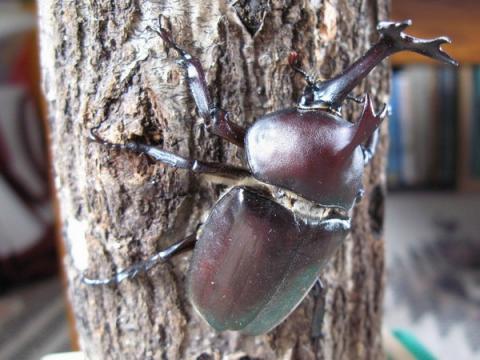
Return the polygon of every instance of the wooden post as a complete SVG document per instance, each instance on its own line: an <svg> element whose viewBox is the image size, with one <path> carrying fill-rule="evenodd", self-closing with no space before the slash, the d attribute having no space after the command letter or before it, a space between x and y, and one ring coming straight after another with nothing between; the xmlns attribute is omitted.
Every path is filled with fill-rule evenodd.
<svg viewBox="0 0 480 360"><path fill-rule="evenodd" d="M62 215L70 298L74 308L81 347L90 359L239 359L243 357L266 359L383 359L380 335L383 287L383 243L382 239L386 134L385 123L379 151L365 175L366 196L354 212L354 231L323 275L326 286L326 314L323 326L324 337L318 341L310 339L310 326L315 300L309 295L294 313L276 329L265 336L247 337L231 332L216 334L192 310L184 290L190 253L131 281L126 281L116 287L92 288L79 283L80 270L87 269L94 274L106 276L119 269L145 258L192 231L221 192L223 187L203 184L186 171L170 169L133 154L108 150L87 140L88 129L103 121L102 134L112 141L140 138L182 155L202 159L242 164L243 152L207 133L198 120L180 68L176 65L174 52L166 50L160 38L146 26L156 27L160 13L171 28L178 43L200 58L205 68L213 97L223 108L228 109L239 124L249 125L261 114L293 105L305 85L288 65L288 53L294 49L303 56L303 66L325 79L339 72L363 53L376 38L376 23L387 18L388 1L333 0L250 1L186 0L133 1L129 0L83 2L44 0L39 1L44 92L48 102L56 187ZM378 103L387 99L389 74L386 65L373 72L357 92L369 91ZM361 110L350 103L346 113L351 118Z"/></svg>

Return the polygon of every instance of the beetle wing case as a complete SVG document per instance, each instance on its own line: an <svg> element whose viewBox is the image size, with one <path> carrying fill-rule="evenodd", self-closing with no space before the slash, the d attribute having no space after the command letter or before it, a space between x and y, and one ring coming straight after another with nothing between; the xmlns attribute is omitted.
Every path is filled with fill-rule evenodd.
<svg viewBox="0 0 480 360"><path fill-rule="evenodd" d="M193 256L189 279L189 291L193 305L212 327L218 331L233 330L252 335L264 333L278 324L294 309L305 296L316 280L322 268L347 235L350 227L349 220L337 218L318 220L306 220L295 217L293 213L274 201L245 188L235 187L219 200L202 228Z"/></svg>

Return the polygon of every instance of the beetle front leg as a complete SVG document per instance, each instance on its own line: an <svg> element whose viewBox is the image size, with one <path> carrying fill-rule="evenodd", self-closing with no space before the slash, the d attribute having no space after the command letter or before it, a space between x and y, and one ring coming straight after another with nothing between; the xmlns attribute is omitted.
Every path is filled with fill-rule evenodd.
<svg viewBox="0 0 480 360"><path fill-rule="evenodd" d="M380 127L377 127L365 143L361 145L363 153L364 159L364 164L367 165L369 164L375 154L380 138ZM387 114L389 114L389 107L385 104L383 110L375 116L381 121L384 119Z"/></svg>
<svg viewBox="0 0 480 360"><path fill-rule="evenodd" d="M173 40L170 33L160 25L159 30L155 30L167 45L177 51L180 56L179 63L186 71L186 76L189 88L197 107L199 114L202 118L208 131L240 147L244 147L245 129L230 120L228 112L214 106L210 95L205 77L205 73L199 60L191 55L182 48L177 45Z"/></svg>
<svg viewBox="0 0 480 360"><path fill-rule="evenodd" d="M355 124L356 129L350 143L343 149L347 153L352 153L359 145L363 152L365 165L369 163L375 152L379 136L379 127L387 113L387 106L385 103L382 110L378 113L374 111L372 101L368 94L364 98L364 105L362 113L359 119Z"/></svg>
<svg viewBox="0 0 480 360"><path fill-rule="evenodd" d="M109 142L100 137L97 133L97 127L90 130L90 140L101 144L110 148L121 150L126 150L147 155L154 160L175 168L190 170L195 173L212 175L234 180L240 180L251 177L251 173L247 170L243 168L219 163L207 162L196 160L188 159L178 155L156 147L141 143L130 141L122 144Z"/></svg>
<svg viewBox="0 0 480 360"><path fill-rule="evenodd" d="M186 251L193 249L197 239L196 234L192 234L161 251L145 260L128 267L118 272L110 278L91 278L83 274L82 273L81 281L86 284L94 286L109 285L116 285L126 279L132 279L141 273L145 273L158 264L166 261L174 256Z"/></svg>
<svg viewBox="0 0 480 360"><path fill-rule="evenodd" d="M364 164L367 165L369 164L375 154L378 144L380 136L380 130L381 129L377 128L364 145L361 146L363 152L364 160Z"/></svg>

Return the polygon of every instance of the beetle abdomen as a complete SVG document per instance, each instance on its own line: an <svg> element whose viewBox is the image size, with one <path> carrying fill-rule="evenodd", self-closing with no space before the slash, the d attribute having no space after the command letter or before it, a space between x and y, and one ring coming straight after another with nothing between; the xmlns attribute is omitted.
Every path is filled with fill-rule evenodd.
<svg viewBox="0 0 480 360"><path fill-rule="evenodd" d="M189 289L193 305L206 320L218 331L230 329L253 335L268 331L285 318L303 298L314 283L321 269L347 234L349 229L349 221L341 219L330 219L319 221L307 221L293 217L293 213L275 202L248 189L236 187L223 196L215 206L201 231L194 253L190 270Z"/></svg>
<svg viewBox="0 0 480 360"><path fill-rule="evenodd" d="M290 190L307 199L321 205L339 207L346 209L350 208L362 187L362 176L364 164L363 154L359 147L349 149L356 130L354 125L326 111L304 111L296 109L290 109L267 115L257 120L248 131L246 138L246 151L248 163L255 177L263 182L281 187Z"/></svg>

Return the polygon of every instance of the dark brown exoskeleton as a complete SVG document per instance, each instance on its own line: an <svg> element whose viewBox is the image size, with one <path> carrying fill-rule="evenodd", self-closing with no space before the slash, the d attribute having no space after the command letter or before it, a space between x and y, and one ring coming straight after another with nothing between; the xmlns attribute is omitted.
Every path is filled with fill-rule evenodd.
<svg viewBox="0 0 480 360"><path fill-rule="evenodd" d="M286 207L253 185L232 187L218 200L204 224L199 227L197 232L144 261L128 268L107 279L82 278L89 285L114 284L142 272L184 250L194 247L188 283L189 294L193 305L206 321L218 331L230 329L253 335L264 333L277 325L296 307L316 282L321 270L350 231L349 211L362 193L362 176L364 167L374 155L378 134L378 128L386 111L375 112L370 98L365 95L363 111L359 119L353 123L341 118L340 108L354 87L378 64L389 55L404 50L413 51L450 64L457 63L441 49L440 45L450 41L443 37L430 40L416 39L401 32L411 24L407 21L401 23L383 22L378 25L380 39L367 53L339 75L328 81L317 82L296 66L296 55L291 55L290 62L295 69L303 74L308 83L297 106L268 114L259 118L247 130L232 122L227 112L213 105L200 62L176 44L169 33L162 26L156 31L166 44L178 52L181 65L185 68L189 87L199 114L210 132L244 149L247 168L188 159L155 147L131 141L123 144L113 144L98 135L100 125L91 131L91 139L108 147L140 153L169 166L235 180L250 178L270 188L279 188L295 197L319 206L338 209L323 217L315 217Z"/></svg>

